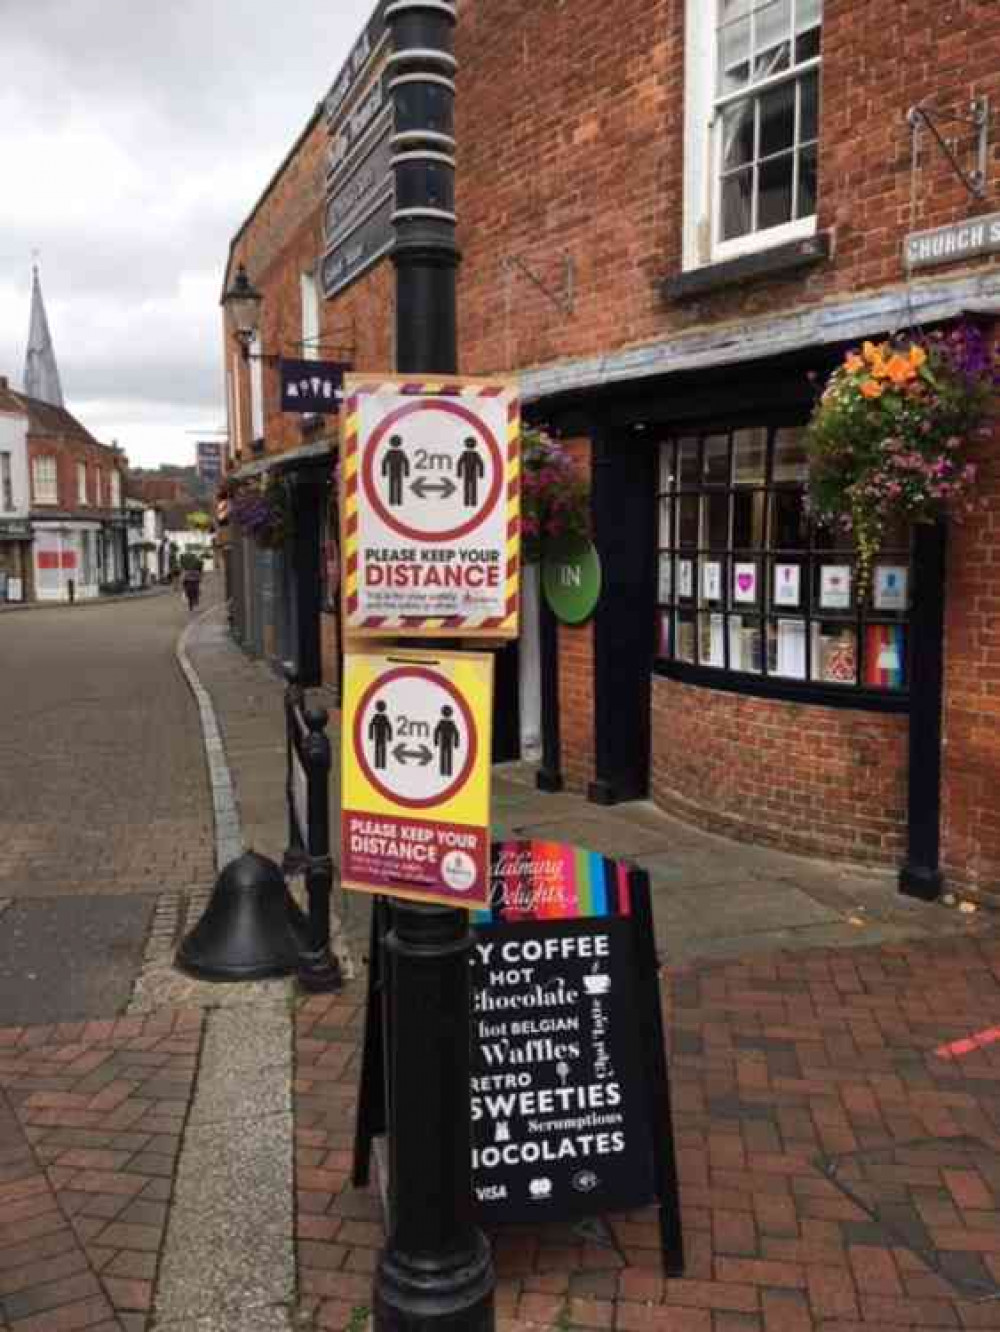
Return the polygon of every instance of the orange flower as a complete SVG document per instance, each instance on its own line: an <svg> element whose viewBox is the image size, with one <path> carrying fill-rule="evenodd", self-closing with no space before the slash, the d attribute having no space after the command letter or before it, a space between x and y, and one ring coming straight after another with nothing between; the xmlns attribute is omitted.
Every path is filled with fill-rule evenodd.
<svg viewBox="0 0 1000 1332"><path fill-rule="evenodd" d="M885 347L885 343L881 343L876 345L868 341L864 341L862 350L865 361L871 364L882 360Z"/></svg>
<svg viewBox="0 0 1000 1332"><path fill-rule="evenodd" d="M927 354L924 349L915 344L911 346L909 353L909 361L914 370L917 370L927 362Z"/></svg>
<svg viewBox="0 0 1000 1332"><path fill-rule="evenodd" d="M853 374L862 371L865 365L863 358L853 353L846 355L844 365L847 372Z"/></svg>
<svg viewBox="0 0 1000 1332"><path fill-rule="evenodd" d="M915 377L916 371L909 359L896 353L890 358L886 369L887 375L895 385L903 385Z"/></svg>
<svg viewBox="0 0 1000 1332"><path fill-rule="evenodd" d="M876 399L882 396L883 388L876 380L869 378L864 381L861 386L861 392L863 396L869 399Z"/></svg>

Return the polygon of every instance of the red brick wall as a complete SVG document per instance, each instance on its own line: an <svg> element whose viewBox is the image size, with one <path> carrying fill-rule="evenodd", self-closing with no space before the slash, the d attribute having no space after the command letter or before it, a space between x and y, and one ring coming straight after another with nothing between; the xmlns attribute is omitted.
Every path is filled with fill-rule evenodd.
<svg viewBox="0 0 1000 1332"><path fill-rule="evenodd" d="M579 627L560 625L558 633L560 711L560 753L562 777L568 790L584 793L595 776L594 705L594 631L592 622Z"/></svg>
<svg viewBox="0 0 1000 1332"><path fill-rule="evenodd" d="M456 48L459 63L458 172L460 366L467 373L488 373L600 353L701 327L850 299L903 281L901 251L904 234L995 209L1000 144L993 133L987 202L972 201L926 136L915 211L911 211L909 107L922 99L960 110L975 93L1000 99L1000 23L981 0L912 0L887 10L873 0L826 0L818 224L834 238L833 259L803 274L731 289L685 304L666 304L658 283L680 271L683 183L684 0L589 0L526 7L520 0L460 0ZM895 862L903 846L906 719L771 702L656 681L653 686L653 795L677 811L732 833L831 854ZM993 576L1000 562L1000 489L994 461L983 469L988 508L953 539L949 582L944 821L944 865L952 879L984 887L1000 873L1000 726L1000 646ZM291 354L300 336L299 273L320 256L325 128L320 118L236 248L265 297L265 349ZM393 268L384 262L336 301L323 303L323 335L351 348L358 368L391 367ZM593 628L560 629L563 769L578 790L593 777ZM284 449L302 442L298 421L276 414L276 370L265 369L268 449ZM568 315L505 260L516 258L555 293L561 289L565 256L575 265L575 305ZM964 271L956 264L917 278L934 284ZM963 266L980 272L998 265L995 256ZM250 417L244 376L244 421Z"/></svg>
<svg viewBox="0 0 1000 1332"><path fill-rule="evenodd" d="M652 797L663 809L717 832L798 852L898 864L905 844L907 718L780 702L696 687L656 677L652 686Z"/></svg>
<svg viewBox="0 0 1000 1332"><path fill-rule="evenodd" d="M519 0L470 0L461 7L456 42L458 62L458 218L462 255L459 309L462 369L475 372L525 367L636 344L698 326L844 299L903 280L902 241L905 233L995 210L1000 147L992 134L989 198L975 202L925 135L915 214L911 217L910 133L905 114L919 100L963 111L973 94L1000 98L1000 27L991 6L978 0L914 0L892 8L891 40L886 40L886 9L872 0L826 0L823 48L818 227L833 232L834 259L802 274L725 290L692 303L668 305L659 292L659 280L680 272L683 192L684 0L591 0L527 7ZM522 274L504 272L504 259L516 257L553 291L561 290L565 255L575 263L575 306L567 315ZM932 283L962 271L960 264L919 277ZM965 264L980 270L997 264L997 257ZM974 166L967 139L962 140L963 163Z"/></svg>
<svg viewBox="0 0 1000 1332"><path fill-rule="evenodd" d="M948 881L973 889L1000 892L1000 429L995 421L989 438L977 444L978 488L981 508L974 519L951 524L949 538L946 625L942 864Z"/></svg>
<svg viewBox="0 0 1000 1332"><path fill-rule="evenodd" d="M49 508L76 513L83 517L96 517L95 511L105 511L111 507L111 472L117 469L122 476L121 491L125 495L124 467L107 446L69 435L47 435L31 431L27 438L29 462L29 469L32 473L32 508L38 508L41 515ZM57 469L58 504L37 506L35 501L32 462L37 457L55 457ZM82 462L87 465L87 505L83 506L78 502L77 464Z"/></svg>

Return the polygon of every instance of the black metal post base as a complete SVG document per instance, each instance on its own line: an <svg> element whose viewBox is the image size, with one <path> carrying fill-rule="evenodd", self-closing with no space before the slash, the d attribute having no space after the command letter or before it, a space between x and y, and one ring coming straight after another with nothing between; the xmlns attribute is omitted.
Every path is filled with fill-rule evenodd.
<svg viewBox="0 0 1000 1332"><path fill-rule="evenodd" d="M328 947L317 951L304 951L300 954L297 975L298 986L304 991L310 993L332 993L342 989L343 983L340 966Z"/></svg>
<svg viewBox="0 0 1000 1332"><path fill-rule="evenodd" d="M375 1327L381 1332L423 1332L432 1327L435 1332L494 1332L493 1298L494 1274L488 1243L477 1231L475 1250L469 1257L446 1265L412 1261L402 1254L385 1251L381 1256L374 1283Z"/></svg>
<svg viewBox="0 0 1000 1332"><path fill-rule="evenodd" d="M390 983L385 993L386 1029L390 1036L389 1085L390 1234L377 1269L374 1285L375 1332L453 1332L492 1332L494 1273L488 1242L473 1220L471 1176L470 1043L470 953L473 944L466 913L441 906L396 902L392 908L392 926L384 944Z"/></svg>
<svg viewBox="0 0 1000 1332"><path fill-rule="evenodd" d="M943 877L940 870L907 864L900 871L898 888L901 894L928 902L940 900L943 889Z"/></svg>
<svg viewBox="0 0 1000 1332"><path fill-rule="evenodd" d="M549 772L544 768L540 768L536 775L536 789L545 793L560 793L564 788L564 783L560 774Z"/></svg>

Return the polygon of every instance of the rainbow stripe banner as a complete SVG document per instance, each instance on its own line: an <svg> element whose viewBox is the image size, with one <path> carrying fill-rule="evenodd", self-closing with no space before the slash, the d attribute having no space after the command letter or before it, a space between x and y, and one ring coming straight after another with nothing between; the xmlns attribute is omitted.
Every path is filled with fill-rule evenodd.
<svg viewBox="0 0 1000 1332"><path fill-rule="evenodd" d="M885 689L902 689L905 684L905 630L901 624L872 624L867 627L865 642L865 684Z"/></svg>
<svg viewBox="0 0 1000 1332"><path fill-rule="evenodd" d="M565 843L537 841L508 841L493 845L491 875L493 904L491 909L473 914L473 925L631 916L633 911L632 869L626 864Z"/></svg>

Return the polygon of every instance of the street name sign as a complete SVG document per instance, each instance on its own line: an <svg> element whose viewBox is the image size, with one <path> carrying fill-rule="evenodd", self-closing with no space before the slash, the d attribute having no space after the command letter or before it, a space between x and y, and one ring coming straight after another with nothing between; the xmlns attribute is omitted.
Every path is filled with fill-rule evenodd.
<svg viewBox="0 0 1000 1332"><path fill-rule="evenodd" d="M904 242L904 256L907 268L913 270L961 261L971 257L1000 252L1000 213L994 213L929 230L906 235Z"/></svg>
<svg viewBox="0 0 1000 1332"><path fill-rule="evenodd" d="M345 888L476 909L489 899L489 813L493 659L488 654L387 651L383 653L348 653L345 662L342 744L342 797L341 872Z"/></svg>
<svg viewBox="0 0 1000 1332"><path fill-rule="evenodd" d="M517 637L520 511L519 460L519 402L510 381L447 379L424 381L399 377L345 376L347 410L342 463L342 539L346 574L343 586L343 619L348 637L431 636L510 638Z"/></svg>
<svg viewBox="0 0 1000 1332"><path fill-rule="evenodd" d="M394 242L393 215L394 174L392 164L393 97L390 86L388 32L386 22L386 0L378 6L325 100L330 143L328 148L324 231L327 248L320 265L320 286L327 300L338 294L391 251Z"/></svg>

